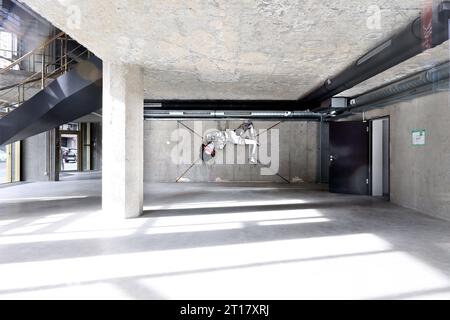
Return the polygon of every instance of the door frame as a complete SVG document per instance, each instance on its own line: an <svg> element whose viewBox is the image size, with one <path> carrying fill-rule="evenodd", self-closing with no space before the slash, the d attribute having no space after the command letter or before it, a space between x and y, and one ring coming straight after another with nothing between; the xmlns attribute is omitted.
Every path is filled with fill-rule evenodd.
<svg viewBox="0 0 450 320"><path fill-rule="evenodd" d="M372 196L373 192L373 121L380 120L388 120L388 131L387 129L388 137L388 144L387 153L388 164L387 168L388 172L388 182L389 193L386 195L383 194L383 197L390 201L391 189L391 135L391 119L390 115L385 115L383 116L375 117L368 120L370 121L369 152L369 180L370 178L369 185L369 195Z"/></svg>

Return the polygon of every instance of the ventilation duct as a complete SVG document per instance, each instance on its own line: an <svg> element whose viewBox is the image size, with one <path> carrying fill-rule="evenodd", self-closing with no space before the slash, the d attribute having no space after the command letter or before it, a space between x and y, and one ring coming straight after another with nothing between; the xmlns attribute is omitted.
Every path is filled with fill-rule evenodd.
<svg viewBox="0 0 450 320"><path fill-rule="evenodd" d="M352 99L350 101L349 109L352 111L360 111L356 108L364 107L365 111L368 107L373 108L380 104L386 103L415 95L433 91L436 86L445 86L448 91L447 83L450 76L450 62L447 62L436 67L407 77L398 81L376 89Z"/></svg>
<svg viewBox="0 0 450 320"><path fill-rule="evenodd" d="M448 22L450 10L450 1L433 1L432 7L426 8L422 16L417 18L406 26L403 30L398 33L371 50L355 62L333 78L326 80L325 83L299 99L299 103L304 107L310 107L314 108L319 107L321 102L349 89L362 82L382 72L421 53L425 50L439 45L448 40ZM425 29L433 31L430 33L423 32Z"/></svg>

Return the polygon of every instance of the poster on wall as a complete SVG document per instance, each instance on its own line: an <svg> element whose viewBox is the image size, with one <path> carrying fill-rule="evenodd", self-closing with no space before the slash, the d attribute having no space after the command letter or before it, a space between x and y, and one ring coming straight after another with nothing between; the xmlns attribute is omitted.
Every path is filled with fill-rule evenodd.
<svg viewBox="0 0 450 320"><path fill-rule="evenodd" d="M424 146L426 143L426 130L422 129L418 130L413 130L412 133L412 144L415 146Z"/></svg>

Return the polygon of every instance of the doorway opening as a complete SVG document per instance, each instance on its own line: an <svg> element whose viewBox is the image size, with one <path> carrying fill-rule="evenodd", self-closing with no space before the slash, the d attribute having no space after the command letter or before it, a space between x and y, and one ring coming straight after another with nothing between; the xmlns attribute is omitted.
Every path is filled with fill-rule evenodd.
<svg viewBox="0 0 450 320"><path fill-rule="evenodd" d="M102 136L101 122L79 122L62 125L59 129L59 139L56 147L59 151L59 158L60 178L68 178L73 179L84 176L84 173L88 173L93 171L97 172L101 172L102 158L102 146L101 142Z"/></svg>
<svg viewBox="0 0 450 320"><path fill-rule="evenodd" d="M62 131L60 137L61 135L61 143L60 147L61 151L61 172L74 172L79 171L79 158L78 154L79 146L79 132L73 131Z"/></svg>
<svg viewBox="0 0 450 320"><path fill-rule="evenodd" d="M382 197L389 200L390 194L390 121L389 117L382 118L371 120L372 135L371 136L371 195L375 197Z"/></svg>

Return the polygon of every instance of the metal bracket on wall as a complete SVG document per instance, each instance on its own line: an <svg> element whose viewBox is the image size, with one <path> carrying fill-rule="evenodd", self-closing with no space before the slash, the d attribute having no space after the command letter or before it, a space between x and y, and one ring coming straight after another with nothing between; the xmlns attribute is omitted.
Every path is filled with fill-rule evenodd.
<svg viewBox="0 0 450 320"><path fill-rule="evenodd" d="M263 134L278 126L284 122L285 121L280 121L274 125L270 127L264 131L258 134L257 137L258 137Z"/></svg>
<svg viewBox="0 0 450 320"><path fill-rule="evenodd" d="M181 125L190 131L195 134L199 137L203 139L203 136L199 134L189 127L181 122L182 121L177 121L177 123Z"/></svg>
<svg viewBox="0 0 450 320"><path fill-rule="evenodd" d="M177 178L175 182L178 183L192 168L198 163L200 159L197 159L182 175Z"/></svg>

